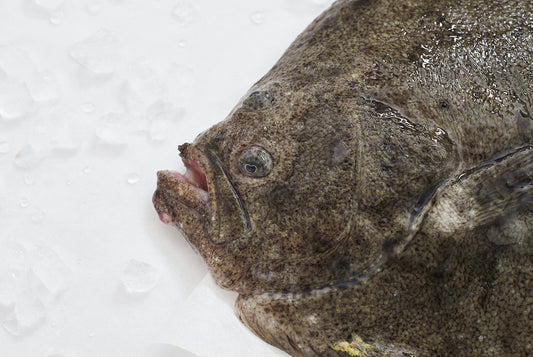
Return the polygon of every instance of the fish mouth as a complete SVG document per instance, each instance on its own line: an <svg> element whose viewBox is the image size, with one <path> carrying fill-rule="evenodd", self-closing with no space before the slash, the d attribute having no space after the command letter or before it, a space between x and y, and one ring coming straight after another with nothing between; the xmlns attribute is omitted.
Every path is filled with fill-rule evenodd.
<svg viewBox="0 0 533 357"><path fill-rule="evenodd" d="M175 171L165 170L157 172L157 188L153 196L152 201L161 221L166 224L175 224L186 233L193 232L201 227L205 227L205 223L210 212L210 179L206 173L209 172L208 167L208 159L201 151L192 149L190 144L184 144L179 147L181 158L186 169L184 174Z"/></svg>

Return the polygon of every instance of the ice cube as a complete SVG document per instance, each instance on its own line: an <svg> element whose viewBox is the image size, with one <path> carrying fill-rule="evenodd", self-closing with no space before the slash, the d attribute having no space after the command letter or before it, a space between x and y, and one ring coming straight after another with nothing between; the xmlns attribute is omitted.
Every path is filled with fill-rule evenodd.
<svg viewBox="0 0 533 357"><path fill-rule="evenodd" d="M26 86L23 82L12 77L8 76L3 78L0 74L0 118L7 120L11 120L20 119L26 116L33 111L34 103Z"/></svg>
<svg viewBox="0 0 533 357"><path fill-rule="evenodd" d="M30 94L34 101L39 102L52 102L56 101L59 97L59 86L57 82L52 74L48 72L37 72L28 82L28 86Z"/></svg>
<svg viewBox="0 0 533 357"><path fill-rule="evenodd" d="M75 151L79 148L83 138L83 132L75 112L62 105L58 105L41 110L35 118L31 129L29 143L32 147L39 151Z"/></svg>
<svg viewBox="0 0 533 357"><path fill-rule="evenodd" d="M102 29L91 36L74 44L70 50L70 56L76 62L91 73L98 76L109 76L114 74L120 63L120 57L118 51L119 42L115 36L108 30Z"/></svg>
<svg viewBox="0 0 533 357"><path fill-rule="evenodd" d="M29 276L30 282L35 291L39 291L40 299L44 302L49 303L55 300L62 294L68 290L70 286L71 280L70 276L71 274L70 270L54 250L48 247L37 247L32 253L31 258L32 262Z"/></svg>
<svg viewBox="0 0 533 357"><path fill-rule="evenodd" d="M148 263L134 259L130 259L122 273L121 279L123 286L128 293L134 295L141 295L150 292L158 283L160 276L159 270Z"/></svg>
<svg viewBox="0 0 533 357"><path fill-rule="evenodd" d="M156 142L165 141L170 132L170 128L176 123L184 117L184 109L162 101L157 101L148 108L146 114L146 118L148 122L148 128L147 128L149 139Z"/></svg>
<svg viewBox="0 0 533 357"><path fill-rule="evenodd" d="M108 113L100 118L95 129L95 136L99 139L100 143L111 146L126 146L128 142L129 130L130 117L124 113Z"/></svg>
<svg viewBox="0 0 533 357"><path fill-rule="evenodd" d="M148 64L138 64L131 66L128 70L128 74L127 78L120 87L119 92L120 99L128 112L143 112L154 102L160 98L163 92L163 86L161 80L153 69Z"/></svg>
<svg viewBox="0 0 533 357"><path fill-rule="evenodd" d="M35 64L31 59L27 52L17 47L10 45L0 45L0 73L3 72L4 76L13 78L21 82L27 81L35 74L36 70Z"/></svg>
<svg viewBox="0 0 533 357"><path fill-rule="evenodd" d="M10 144L6 139L0 138L0 155L6 154L10 152L11 148Z"/></svg>
<svg viewBox="0 0 533 357"><path fill-rule="evenodd" d="M25 169L32 169L39 165L43 159L47 156L47 153L37 150L30 145L25 145L22 149L18 151L14 159L14 163L17 167Z"/></svg>
<svg viewBox="0 0 533 357"><path fill-rule="evenodd" d="M30 291L23 291L16 297L14 306L4 319L2 324L5 330L15 336L21 336L29 333L40 326L46 320L46 309L43 303Z"/></svg>

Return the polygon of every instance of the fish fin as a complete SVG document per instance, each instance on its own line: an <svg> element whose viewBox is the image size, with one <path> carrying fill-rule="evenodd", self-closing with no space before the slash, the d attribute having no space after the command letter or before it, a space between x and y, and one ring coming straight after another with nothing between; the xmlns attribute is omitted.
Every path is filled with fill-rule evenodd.
<svg viewBox="0 0 533 357"><path fill-rule="evenodd" d="M528 145L463 173L440 188L433 202L433 206L429 212L427 221L431 221L441 232L452 233L468 230L472 230L478 227L492 224L507 217L513 216L527 208L533 201L533 146Z"/></svg>

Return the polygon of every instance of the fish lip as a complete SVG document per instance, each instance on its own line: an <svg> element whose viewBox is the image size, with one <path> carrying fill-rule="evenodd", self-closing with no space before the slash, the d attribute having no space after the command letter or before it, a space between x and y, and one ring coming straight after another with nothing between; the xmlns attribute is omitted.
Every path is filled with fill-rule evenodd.
<svg viewBox="0 0 533 357"><path fill-rule="evenodd" d="M166 224L175 224L187 233L189 233L182 223L182 214L192 215L199 225L203 226L210 221L206 218L210 215L214 188L209 159L203 152L189 144L184 144L179 146L180 156L186 168L186 172L182 174L176 171L166 170L157 171L157 188L153 196L152 200L154 207L159 215L161 221ZM178 209L180 212L179 218L176 212Z"/></svg>

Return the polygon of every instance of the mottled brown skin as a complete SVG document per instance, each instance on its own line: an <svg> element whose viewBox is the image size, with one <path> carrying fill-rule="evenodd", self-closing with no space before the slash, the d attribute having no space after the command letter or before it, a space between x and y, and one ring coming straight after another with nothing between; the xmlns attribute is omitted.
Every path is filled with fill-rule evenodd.
<svg viewBox="0 0 533 357"><path fill-rule="evenodd" d="M200 135L194 143L180 146L183 158L196 161L206 174L209 201L202 201L186 184L160 174L154 204L159 213L170 217L200 252L220 286L240 292L236 307L241 320L266 341L296 356L533 356L533 2L525 0L339 1L309 25L267 75L254 85L226 120ZM264 177L248 177L239 170L239 155L252 145L266 150L272 156L273 170Z"/></svg>

